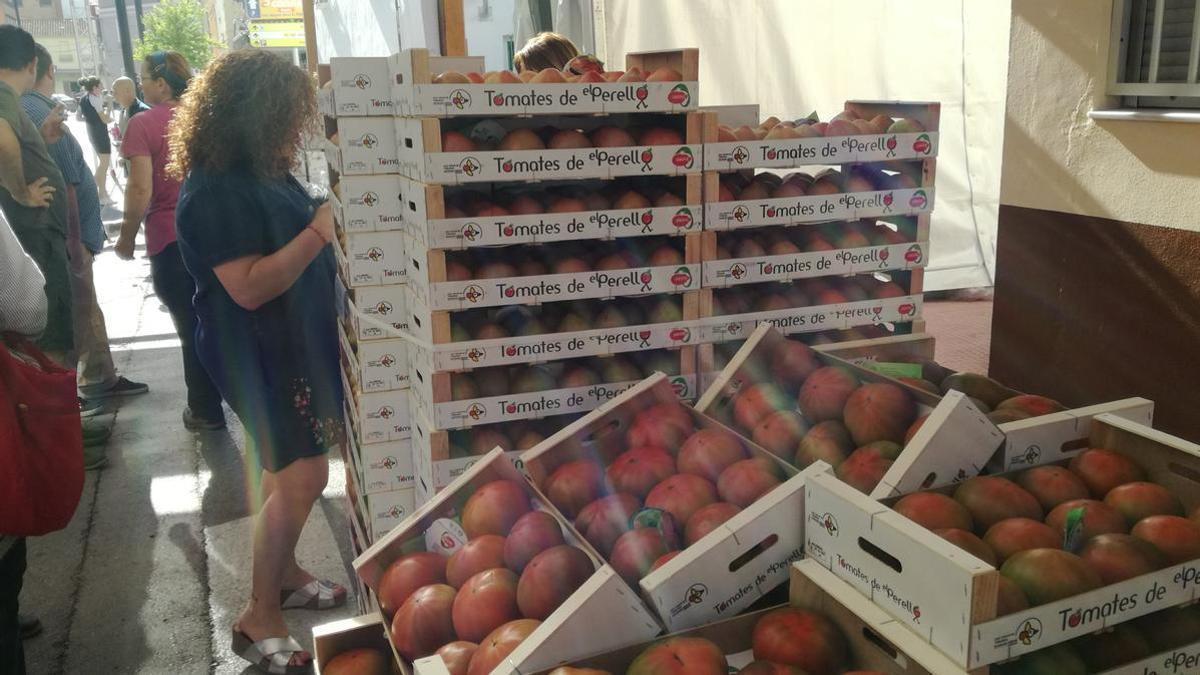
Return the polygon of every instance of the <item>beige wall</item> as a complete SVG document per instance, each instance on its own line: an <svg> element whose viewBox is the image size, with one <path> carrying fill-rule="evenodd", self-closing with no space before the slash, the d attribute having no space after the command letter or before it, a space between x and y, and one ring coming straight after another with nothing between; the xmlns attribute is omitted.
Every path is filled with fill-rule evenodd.
<svg viewBox="0 0 1200 675"><path fill-rule="evenodd" d="M1088 116L1089 110L1118 107L1118 100L1106 96L1111 0L1048 2L1041 0L1012 0L1012 19L1001 199L1002 204L1067 212L1200 231L1197 203L1200 191L1200 124L1133 121L1092 121Z"/></svg>
<svg viewBox="0 0 1200 675"><path fill-rule="evenodd" d="M928 290L991 285L998 208L1010 14L1008 0L857 0L644 0L594 0L602 12L608 63L620 68L620 56L630 51L690 47L700 48L700 101L702 105L759 104L763 116L800 117L815 109L826 118L841 110L846 99L894 99L940 101L942 106L935 206L931 237L931 264L925 280Z"/></svg>

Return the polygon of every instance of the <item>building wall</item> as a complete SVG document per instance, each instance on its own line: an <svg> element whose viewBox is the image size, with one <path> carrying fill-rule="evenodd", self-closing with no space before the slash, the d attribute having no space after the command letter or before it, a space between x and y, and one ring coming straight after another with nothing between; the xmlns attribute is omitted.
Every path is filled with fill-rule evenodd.
<svg viewBox="0 0 1200 675"><path fill-rule="evenodd" d="M601 13L609 67L620 68L623 55L630 51L692 47L700 48L700 98L702 106L758 103L763 117L797 118L817 109L826 118L841 110L846 99L918 100L939 101L942 107L935 205L932 221L931 262L925 279L927 289L991 286L998 202L1008 35L1009 3L1004 0L861 0L852 4L841 0L754 0L603 0Z"/></svg>
<svg viewBox="0 0 1200 675"><path fill-rule="evenodd" d="M105 85L112 79L124 75L124 65L117 26L116 12L113 0L99 0L98 15L100 47L102 54L102 75L105 79ZM136 44L138 38L135 8L132 0L125 2L131 44ZM143 0L143 17L151 11L158 4L158 0Z"/></svg>
<svg viewBox="0 0 1200 675"><path fill-rule="evenodd" d="M1012 386L1053 396L1075 406L1139 394L1156 401L1155 426L1200 441L1195 352L1200 340L1200 221L1194 214L1200 194L1200 125L1135 121L1092 121L1088 111L1116 106L1118 101L1105 95L1112 0L1048 3L1041 0L1013 0L990 373Z"/></svg>

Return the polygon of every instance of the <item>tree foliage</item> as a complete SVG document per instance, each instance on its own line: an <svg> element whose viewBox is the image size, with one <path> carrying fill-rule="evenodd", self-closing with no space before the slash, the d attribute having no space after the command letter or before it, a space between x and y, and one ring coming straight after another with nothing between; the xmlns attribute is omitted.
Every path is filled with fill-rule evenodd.
<svg viewBox="0 0 1200 675"><path fill-rule="evenodd" d="M151 53L162 50L176 51L184 55L194 70L201 70L212 57L213 47L217 44L210 36L208 30L208 18L205 10L198 0L163 0L144 16L144 36L135 47L135 59L141 60Z"/></svg>

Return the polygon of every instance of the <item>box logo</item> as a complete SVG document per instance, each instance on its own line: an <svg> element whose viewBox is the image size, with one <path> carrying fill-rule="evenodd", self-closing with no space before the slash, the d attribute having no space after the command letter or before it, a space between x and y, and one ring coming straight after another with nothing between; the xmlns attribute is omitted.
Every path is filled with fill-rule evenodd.
<svg viewBox="0 0 1200 675"><path fill-rule="evenodd" d="M367 207L372 207L380 201L378 194L372 191L364 192L360 199L361 204Z"/></svg>
<svg viewBox="0 0 1200 675"><path fill-rule="evenodd" d="M384 468L389 470L393 468L398 465L398 461L393 457L389 455L382 460L381 464Z"/></svg>
<svg viewBox="0 0 1200 675"><path fill-rule="evenodd" d="M700 604L708 593L708 589L706 585L702 583L694 583L685 591L683 600L670 609L672 618L685 611L692 606Z"/></svg>
<svg viewBox="0 0 1200 675"><path fill-rule="evenodd" d="M738 222L744 222L749 219L750 215L749 209L744 206L739 205L733 210L732 215L733 219ZM773 210L767 213L769 218L774 216Z"/></svg>
<svg viewBox="0 0 1200 675"><path fill-rule="evenodd" d="M678 149L672 157L672 162L674 166L686 169L691 169L694 165L695 160L694 155L690 148L685 146Z"/></svg>
<svg viewBox="0 0 1200 675"><path fill-rule="evenodd" d="M692 275L690 269L686 267L680 267L670 276L670 281L673 286L686 288L691 286L692 282ZM648 272L643 272L642 279L646 285L642 289L649 291L649 285Z"/></svg>
<svg viewBox="0 0 1200 675"><path fill-rule="evenodd" d="M916 305L913 303L902 303L898 308L899 313L903 316L915 316L916 312Z"/></svg>
<svg viewBox="0 0 1200 675"><path fill-rule="evenodd" d="M469 301L473 303L477 302L485 297L485 293L482 287L472 284L465 289L463 296Z"/></svg>
<svg viewBox="0 0 1200 675"><path fill-rule="evenodd" d="M642 85L635 90L635 96L637 100L637 104L636 109L643 109L648 107L646 100L648 96L648 89L647 85Z"/></svg>
<svg viewBox="0 0 1200 675"><path fill-rule="evenodd" d="M742 164L746 162L750 156L747 148L740 145L735 147L730 157L736 164Z"/></svg>
<svg viewBox="0 0 1200 675"><path fill-rule="evenodd" d="M736 280L740 280L746 277L747 273L747 269L745 265L741 263L735 263L728 271L729 276ZM766 273L771 274L771 265L767 265Z"/></svg>
<svg viewBox="0 0 1200 675"><path fill-rule="evenodd" d="M377 413L377 416L382 419L389 419L395 416L395 409L388 405L383 405L385 406L380 407Z"/></svg>
<svg viewBox="0 0 1200 675"><path fill-rule="evenodd" d="M904 257L907 262L915 264L921 263L923 259L923 253L921 247L915 243L906 251ZM886 254L886 249L882 252Z"/></svg>
<svg viewBox="0 0 1200 675"><path fill-rule="evenodd" d="M481 362L486 355L486 351L477 347L469 349L466 353L467 358L476 363Z"/></svg>
<svg viewBox="0 0 1200 675"><path fill-rule="evenodd" d="M887 148L888 152L886 156L890 158L896 156L895 150L897 146L897 140L895 135L891 135L885 142L885 147Z"/></svg>
<svg viewBox="0 0 1200 675"><path fill-rule="evenodd" d="M365 74L355 74L353 81L354 86L361 90L367 89L371 87L372 83L371 79Z"/></svg>
<svg viewBox="0 0 1200 675"><path fill-rule="evenodd" d="M918 189L909 200L909 207L916 209L920 209L925 207L927 203L927 196L924 190Z"/></svg>
<svg viewBox="0 0 1200 675"><path fill-rule="evenodd" d="M478 403L472 403L466 411L468 416L473 420L479 420L487 417L487 411L486 407Z"/></svg>
<svg viewBox="0 0 1200 675"><path fill-rule="evenodd" d="M814 519L821 528L828 534L833 537L838 537L840 530L836 518L830 513L827 512L819 515L814 515Z"/></svg>
<svg viewBox="0 0 1200 675"><path fill-rule="evenodd" d="M884 205L884 213L889 213L892 211L892 207L894 200L894 194L890 192L883 196L882 200Z"/></svg>
<svg viewBox="0 0 1200 675"><path fill-rule="evenodd" d="M379 360L379 365L385 368L389 368L397 362L395 358L392 354L384 354Z"/></svg>
<svg viewBox="0 0 1200 675"><path fill-rule="evenodd" d="M651 164L653 160L653 149L647 148L641 152L640 159L643 164L642 171L651 171Z"/></svg>
<svg viewBox="0 0 1200 675"><path fill-rule="evenodd" d="M1039 640L1043 633L1043 628L1039 619L1031 618L1023 621L1018 628L1016 635L1018 641L1022 644L1028 646L1033 644Z"/></svg>
<svg viewBox="0 0 1200 675"><path fill-rule="evenodd" d="M678 229L685 229L690 228L694 221L694 217L689 208L683 207L671 218L672 225ZM650 215L649 220L652 221L652 213L648 212L643 218L644 224L648 225L651 223L647 221L647 215Z"/></svg>
<svg viewBox="0 0 1200 675"><path fill-rule="evenodd" d="M928 135L923 133L918 136L915 140L912 147L915 152L927 155L930 153L932 146L930 137Z"/></svg>
<svg viewBox="0 0 1200 675"><path fill-rule="evenodd" d="M458 109L463 110L470 107L472 100L470 95L464 90L460 89L456 89L450 93L449 101Z"/></svg>
<svg viewBox="0 0 1200 675"><path fill-rule="evenodd" d="M386 316L392 313L394 309L391 303L387 301L379 301L374 307L374 309L377 314Z"/></svg>
<svg viewBox="0 0 1200 675"><path fill-rule="evenodd" d="M667 97L668 102L680 106L688 106L691 100L691 95L688 87L684 83L679 83L668 92ZM639 99L645 98L639 89Z"/></svg>
<svg viewBox="0 0 1200 675"><path fill-rule="evenodd" d="M675 394L679 398L684 399L689 398L690 390L689 384L686 378L682 376L677 376L671 379L671 386Z"/></svg>
<svg viewBox="0 0 1200 675"><path fill-rule="evenodd" d="M368 132L366 133L360 138L359 142L361 146L368 149L372 149L379 144L378 138L373 134Z"/></svg>
<svg viewBox="0 0 1200 675"><path fill-rule="evenodd" d="M371 246L366 253L366 258L373 262L380 262L385 258L385 254L382 248L375 246Z"/></svg>
<svg viewBox="0 0 1200 675"><path fill-rule="evenodd" d="M689 342L691 338L691 333L690 328L682 327L672 329L669 333L669 338L675 342Z"/></svg>
<svg viewBox="0 0 1200 675"><path fill-rule="evenodd" d="M1034 444L1029 446L1024 452L1012 459L1012 464L1021 464L1036 465L1043 452L1038 444Z"/></svg>
<svg viewBox="0 0 1200 675"><path fill-rule="evenodd" d="M464 174L468 176L474 176L481 170L482 166L480 162L475 157L466 157L459 163L459 170Z"/></svg>

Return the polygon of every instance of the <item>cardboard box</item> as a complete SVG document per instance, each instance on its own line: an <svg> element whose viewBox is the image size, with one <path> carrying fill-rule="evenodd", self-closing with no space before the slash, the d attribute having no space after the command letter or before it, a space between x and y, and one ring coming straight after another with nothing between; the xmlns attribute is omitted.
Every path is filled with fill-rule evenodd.
<svg viewBox="0 0 1200 675"><path fill-rule="evenodd" d="M1028 653L1193 599L1195 571L1200 559L1176 565L1072 597L995 618L999 574L996 569L842 483L819 475L806 486L808 510L807 552L963 668L975 668ZM1200 474L1200 446L1109 414L1100 414L1091 421L1088 445L1117 451L1143 467L1150 479L1171 489L1189 511L1200 505L1200 492L1194 477Z"/></svg>
<svg viewBox="0 0 1200 675"><path fill-rule="evenodd" d="M408 296L406 285L371 286L358 288L346 288L341 284L335 284L336 302L352 345L364 341L392 338L401 338L408 334L407 313Z"/></svg>
<svg viewBox="0 0 1200 675"><path fill-rule="evenodd" d="M439 249L464 249L473 247L592 239L603 240L644 236L681 235L701 232L703 211L701 180L699 174L686 177L685 206L662 207L484 217L446 218L445 188L438 185L428 185L400 177L403 199L403 216L414 241L420 248Z"/></svg>
<svg viewBox="0 0 1200 675"><path fill-rule="evenodd" d="M413 440L411 439L361 445L355 439L351 439L351 446L361 494L366 495L415 488L415 473Z"/></svg>
<svg viewBox="0 0 1200 675"><path fill-rule="evenodd" d="M804 511L803 490L805 480L831 469L821 462L800 473L752 442L742 439L752 456L769 459L785 478L783 482L658 569L640 580L641 595L671 632L693 627L738 613L786 580L790 563L803 555L803 519L795 516ZM521 455L533 484L540 487L561 464L581 459L595 459L600 446L608 442L624 448L625 431L635 412L656 404L679 401L668 377L656 373ZM712 419L686 406L697 428L729 429Z"/></svg>
<svg viewBox="0 0 1200 675"><path fill-rule="evenodd" d="M778 255L712 260L703 262L702 287L726 287L741 284L877 272L901 271L924 268L928 263L928 240L911 243Z"/></svg>
<svg viewBox="0 0 1200 675"><path fill-rule="evenodd" d="M338 227L345 232L396 231L403 229L403 206L401 182L402 176L385 174L369 176L343 176L338 184L337 194L331 192L330 200Z"/></svg>
<svg viewBox="0 0 1200 675"><path fill-rule="evenodd" d="M343 368L351 385L358 391L368 393L406 389L409 385L409 356L410 346L407 340L399 338L352 342L348 336L343 325L339 330L339 337Z"/></svg>
<svg viewBox="0 0 1200 675"><path fill-rule="evenodd" d="M705 228L713 230L731 230L753 227L806 224L833 221L923 215L933 211L934 187L917 188L773 199L725 201L711 201L705 204ZM706 179L716 182L718 174L706 174Z"/></svg>
<svg viewBox="0 0 1200 675"><path fill-rule="evenodd" d="M376 392L356 392L346 379L343 372L343 384L346 395L346 407L352 423L351 431L357 435L357 441L362 445L407 439L411 437L411 427L409 419L409 391L399 390Z"/></svg>
<svg viewBox="0 0 1200 675"><path fill-rule="evenodd" d="M314 650L315 673L319 675L331 659L344 652L354 649L374 649L386 654L390 653L386 635L387 628L378 615L366 615L331 622L315 626L312 630Z"/></svg>
<svg viewBox="0 0 1200 675"><path fill-rule="evenodd" d="M587 272L459 281L434 281L436 272L431 271L422 256L409 255L408 281L413 297L431 310L458 310L515 305L525 305L568 300L590 299L664 293L678 293L700 288L701 267L700 263ZM416 244L405 243L409 251L415 250Z"/></svg>
<svg viewBox="0 0 1200 675"><path fill-rule="evenodd" d="M645 640L661 632L661 627L633 593L587 543L574 538L570 526L554 508L550 507L497 448L484 457L448 487L414 512L410 517L378 541L353 563L356 573L370 588L375 588L387 566L406 552L425 549L426 533L440 520L453 519L464 498L479 487L494 480L509 480L525 488L532 503L556 518L568 539L591 557L596 566L596 572L538 627L510 656L502 672L535 672L590 655ZM415 672L436 672L423 669L441 660L435 656L420 661ZM396 661L406 673L414 672L413 667L396 655Z"/></svg>
<svg viewBox="0 0 1200 675"><path fill-rule="evenodd" d="M412 374L413 398L418 410L427 417L436 429L461 429L485 424L547 417L556 415L591 411L619 396L640 381L601 383L588 386L549 390L523 394L512 394L466 400L438 402L432 388L426 386L424 376L415 370ZM688 400L695 398L697 391L697 380L694 374L668 376L669 381L679 397Z"/></svg>
<svg viewBox="0 0 1200 675"><path fill-rule="evenodd" d="M899 360L908 362L921 361L934 361L935 339L933 335L921 332L902 335L898 335L812 346L817 351L831 354L839 358L861 365L866 362L877 361L889 362Z"/></svg>
<svg viewBox="0 0 1200 675"><path fill-rule="evenodd" d="M820 305L780 310L713 317L703 320L701 342L720 342L743 339L760 324L769 323L785 334L816 332L851 328L882 323L905 323L920 319L923 302L922 295L909 295L901 297L853 302L834 305Z"/></svg>
<svg viewBox="0 0 1200 675"><path fill-rule="evenodd" d="M329 62L331 76L328 87L321 90L329 92L332 105L332 114L338 116L392 116L395 112L392 97L392 82L391 67L388 57L330 57Z"/></svg>
<svg viewBox="0 0 1200 675"><path fill-rule="evenodd" d="M837 366L850 371L862 382L890 383L906 390L916 402L918 414L928 416L920 430L910 439L872 493L874 498L883 498L951 484L980 473L1004 440L1000 431L961 392L953 391L944 397L938 397L824 353L818 353L818 358L824 365ZM733 409L737 395L760 381L752 379L758 368L746 367L748 363L770 364L770 356L786 338L768 325L761 325L745 342L716 380L697 401L696 410L731 426L737 431L746 434L733 423Z"/></svg>
<svg viewBox="0 0 1200 675"><path fill-rule="evenodd" d="M435 344L414 345L410 351L412 361L421 372L459 371L487 367L533 363L661 349L680 348L700 344L702 321L696 319L674 322L536 335ZM432 317L427 315L410 321L410 325L421 328L432 324ZM432 335L417 335L424 343L432 339Z"/></svg>
<svg viewBox="0 0 1200 675"><path fill-rule="evenodd" d="M877 608L819 565L803 560L791 565L790 606L822 614L838 627L845 640L849 657L846 667L892 675L966 675L966 673ZM674 634L670 637L704 638L714 643L725 653L731 669L742 668L754 660L751 640L754 627L762 617L780 608L772 607ZM637 656L655 643L651 641L577 662L574 667L599 669L622 674Z"/></svg>
<svg viewBox="0 0 1200 675"><path fill-rule="evenodd" d="M1200 642L1193 643L1164 651L1134 662L1129 663L1119 667L1104 671L1100 675L1154 675L1171 673L1175 674L1190 673L1200 671Z"/></svg>
<svg viewBox="0 0 1200 675"><path fill-rule="evenodd" d="M426 118L395 118L395 136L399 144L398 157L399 173L420 182L447 185L478 182L552 180L658 175L680 176L700 172L702 159L699 138L700 120L697 113L688 113L687 118L688 133L681 133L684 144L658 146L640 145L621 147L501 151L443 152L441 143L444 127L441 120ZM513 128L555 125L555 118L507 118L494 121L494 135L499 138ZM613 123L605 117L570 119L569 124L586 130Z"/></svg>
<svg viewBox="0 0 1200 675"><path fill-rule="evenodd" d="M664 65L679 71L684 80L675 82L586 83L432 84L432 77L449 70L484 73L485 67L483 57L434 57L425 49L406 49L390 58L395 75L393 93L398 114L413 116L490 116L609 113L678 112L696 109L698 97L698 49L689 49L631 54L626 57L626 69L634 67L653 69Z"/></svg>
<svg viewBox="0 0 1200 675"><path fill-rule="evenodd" d="M1111 414L1148 427L1152 425L1154 402L1143 398L1136 397L1064 411L1048 415L1000 424L999 428L1005 436L1005 442L1001 450L989 465L989 470L994 473L1017 470L1068 459L1086 446L1092 421L1098 414Z"/></svg>
<svg viewBox="0 0 1200 675"><path fill-rule="evenodd" d="M709 171L732 171L763 168L799 168L807 166L924 159L935 157L938 149L938 132L842 136L772 140L704 143L704 168Z"/></svg>
<svg viewBox="0 0 1200 675"><path fill-rule="evenodd" d="M326 145L327 159L340 175L347 176L399 173L396 137L396 128L391 117L344 117L337 120L337 140L327 140Z"/></svg>
<svg viewBox="0 0 1200 675"><path fill-rule="evenodd" d="M370 540L374 542L379 540L413 513L416 504L415 497L415 488L408 488L362 495L367 513Z"/></svg>
<svg viewBox="0 0 1200 675"><path fill-rule="evenodd" d="M402 231L386 231L382 232L347 232L333 240L334 254L340 269L340 275L350 287L357 287L404 284L407 276L407 259Z"/></svg>

